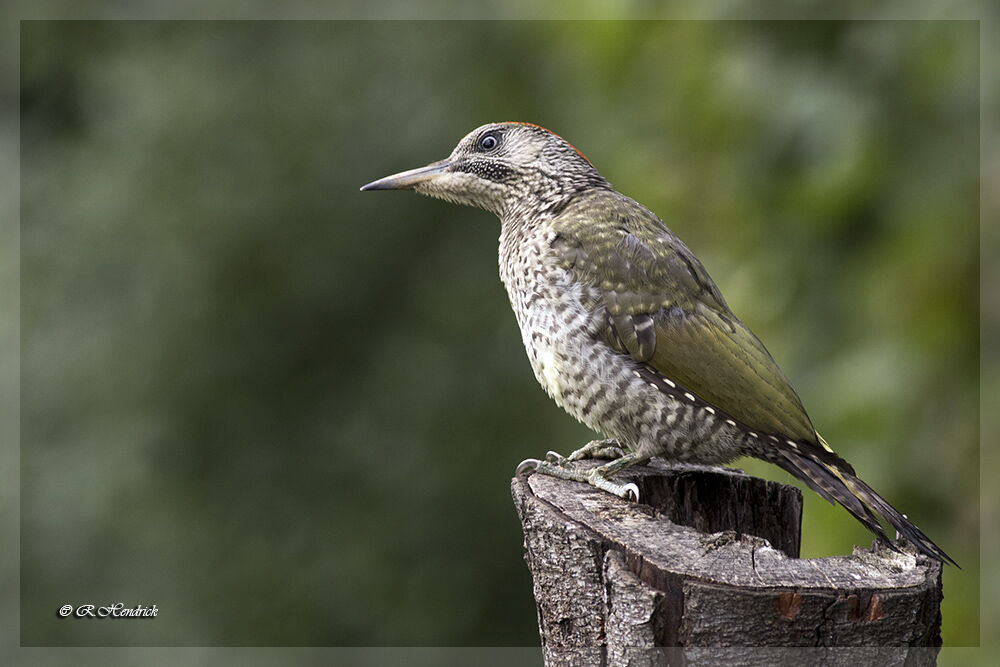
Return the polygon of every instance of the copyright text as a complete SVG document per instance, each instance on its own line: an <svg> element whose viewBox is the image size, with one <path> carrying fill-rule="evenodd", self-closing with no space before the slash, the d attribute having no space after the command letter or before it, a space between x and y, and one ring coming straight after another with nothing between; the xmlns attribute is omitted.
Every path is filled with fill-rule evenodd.
<svg viewBox="0 0 1000 667"><path fill-rule="evenodd" d="M119 602L114 604L103 606L88 604L73 605L67 604L62 605L57 611L58 617L63 618L71 617L76 618L131 618L156 617L158 612L156 604L149 606L137 605L127 608L124 603Z"/></svg>

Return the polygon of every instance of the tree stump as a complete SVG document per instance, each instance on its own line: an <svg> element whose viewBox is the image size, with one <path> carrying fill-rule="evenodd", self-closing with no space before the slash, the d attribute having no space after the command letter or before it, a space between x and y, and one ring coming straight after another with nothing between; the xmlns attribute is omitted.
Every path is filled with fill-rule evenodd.
<svg viewBox="0 0 1000 667"><path fill-rule="evenodd" d="M640 486L640 504L633 504L584 484L536 474L512 480L512 493L524 532L527 563L532 574L545 665L772 664L934 664L940 642L941 564L909 551L897 553L873 543L872 549L854 549L852 556L810 559L798 559L802 498L797 488L755 478L736 470L704 466L653 464L619 474Z"/></svg>

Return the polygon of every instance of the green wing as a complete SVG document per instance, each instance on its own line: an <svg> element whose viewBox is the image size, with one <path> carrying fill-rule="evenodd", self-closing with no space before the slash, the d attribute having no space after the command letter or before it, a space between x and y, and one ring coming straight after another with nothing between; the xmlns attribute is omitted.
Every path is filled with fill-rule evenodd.
<svg viewBox="0 0 1000 667"><path fill-rule="evenodd" d="M607 189L583 197L552 220L556 234L551 245L563 264L579 280L599 286L607 319L600 334L606 344L644 363L748 427L766 433L818 444L814 429L795 391L759 339L730 311L718 289L696 257L655 215L634 201Z"/></svg>

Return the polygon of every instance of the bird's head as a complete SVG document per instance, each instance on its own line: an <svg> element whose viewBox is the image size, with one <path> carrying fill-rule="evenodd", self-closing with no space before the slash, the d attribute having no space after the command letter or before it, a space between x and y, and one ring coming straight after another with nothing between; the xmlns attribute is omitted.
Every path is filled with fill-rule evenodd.
<svg viewBox="0 0 1000 667"><path fill-rule="evenodd" d="M460 204L475 206L492 212L502 217L528 202L534 207L543 209L553 206L591 187L610 187L584 156L564 139L544 128L529 123L504 122L483 125L465 136L446 159L425 166L386 177L363 186L360 190L407 189Z"/></svg>

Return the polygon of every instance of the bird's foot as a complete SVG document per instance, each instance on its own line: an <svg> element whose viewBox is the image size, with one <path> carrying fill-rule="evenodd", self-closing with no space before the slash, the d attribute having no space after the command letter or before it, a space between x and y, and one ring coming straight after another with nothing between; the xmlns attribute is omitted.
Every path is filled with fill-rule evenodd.
<svg viewBox="0 0 1000 667"><path fill-rule="evenodd" d="M538 473L564 479L586 483L627 500L638 503L639 497L638 485L631 483L620 484L607 478L629 466L649 460L634 454L624 454L609 463L596 468L586 469L570 465L570 460L550 451L545 460L527 459L517 466L516 475Z"/></svg>

